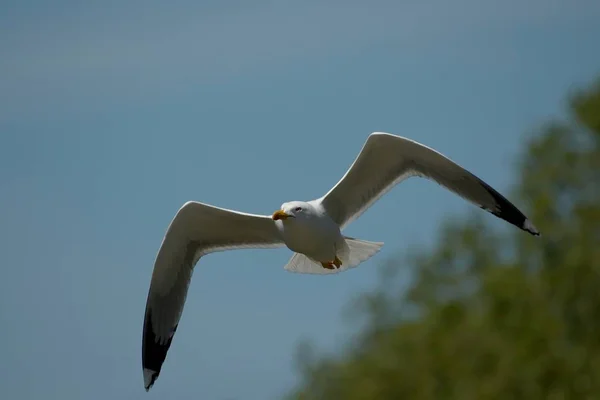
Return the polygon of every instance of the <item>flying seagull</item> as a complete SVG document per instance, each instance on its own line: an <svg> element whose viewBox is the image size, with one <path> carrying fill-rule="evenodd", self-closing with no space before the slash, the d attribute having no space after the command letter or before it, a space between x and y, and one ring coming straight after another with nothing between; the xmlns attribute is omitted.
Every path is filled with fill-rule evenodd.
<svg viewBox="0 0 600 400"><path fill-rule="evenodd" d="M284 203L271 216L250 214L191 201L181 207L168 227L155 261L145 311L142 345L142 362L145 390L149 390L159 375L181 316L194 267L202 256L219 251L248 248L275 248L287 246L294 254L284 268L290 272L313 274L329 274L342 272L357 266L378 252L384 243L361 240L343 235L341 231L394 186L407 178L414 176L430 179L483 209L529 233L539 237L539 232L523 213L489 185L439 152L407 138L381 132L373 132L367 139L360 153L341 180L323 197L309 201L293 201Z"/></svg>

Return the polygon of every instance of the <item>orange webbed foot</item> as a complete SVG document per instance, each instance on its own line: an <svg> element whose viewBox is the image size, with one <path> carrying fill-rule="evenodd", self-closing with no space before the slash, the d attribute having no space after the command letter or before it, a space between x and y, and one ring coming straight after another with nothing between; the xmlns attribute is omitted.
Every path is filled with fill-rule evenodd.
<svg viewBox="0 0 600 400"><path fill-rule="evenodd" d="M323 268L332 270L333 269L335 268L334 263L332 262L321 262Z"/></svg>
<svg viewBox="0 0 600 400"><path fill-rule="evenodd" d="M325 262L321 262L321 263L323 267L324 268L332 270L333 269L338 269L341 267L342 263L342 261L336 256L334 260L333 261Z"/></svg>
<svg viewBox="0 0 600 400"><path fill-rule="evenodd" d="M342 263L342 261L336 256L333 262L334 265L339 269L341 267Z"/></svg>

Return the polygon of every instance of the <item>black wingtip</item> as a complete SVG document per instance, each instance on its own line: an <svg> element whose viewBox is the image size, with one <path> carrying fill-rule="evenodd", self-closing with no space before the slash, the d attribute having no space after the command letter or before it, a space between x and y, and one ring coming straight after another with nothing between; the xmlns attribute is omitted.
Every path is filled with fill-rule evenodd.
<svg viewBox="0 0 600 400"><path fill-rule="evenodd" d="M159 375L172 341L173 336L177 328L177 324L173 329L169 338L162 344L153 330L152 319L152 315L150 309L148 309L145 316L144 323L142 345L142 363L144 379L144 386L147 393L152 386L153 386Z"/></svg>
<svg viewBox="0 0 600 400"><path fill-rule="evenodd" d="M143 369L144 377L144 386L147 393L154 384L159 375L159 372L150 370L145 368Z"/></svg>
<svg viewBox="0 0 600 400"><path fill-rule="evenodd" d="M482 180L479 180L480 182L494 199L496 208L491 210L484 207L482 208L496 216L535 236L541 236L540 233L530 220L509 201L498 192Z"/></svg>
<svg viewBox="0 0 600 400"><path fill-rule="evenodd" d="M520 228L526 231L535 236L540 237L541 235L537 228L533 225L529 219L525 219L525 220L522 227Z"/></svg>

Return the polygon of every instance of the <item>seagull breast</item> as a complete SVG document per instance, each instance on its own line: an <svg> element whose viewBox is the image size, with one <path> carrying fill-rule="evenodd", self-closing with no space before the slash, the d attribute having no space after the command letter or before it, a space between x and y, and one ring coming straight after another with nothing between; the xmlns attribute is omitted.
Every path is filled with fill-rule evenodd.
<svg viewBox="0 0 600 400"><path fill-rule="evenodd" d="M335 257L335 248L336 244L342 236L339 227L327 214L321 213L316 213L310 217L289 219L284 221L276 221L277 226L287 247L294 252L305 254L309 257L319 261L330 260Z"/></svg>

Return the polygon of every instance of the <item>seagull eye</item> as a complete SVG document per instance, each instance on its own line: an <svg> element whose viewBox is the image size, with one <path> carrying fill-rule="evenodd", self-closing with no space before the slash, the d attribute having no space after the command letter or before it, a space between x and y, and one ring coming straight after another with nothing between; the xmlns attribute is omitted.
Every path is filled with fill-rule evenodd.
<svg viewBox="0 0 600 400"><path fill-rule="evenodd" d="M298 212L302 211L302 208L301 207L297 207L293 210L296 212Z"/></svg>

